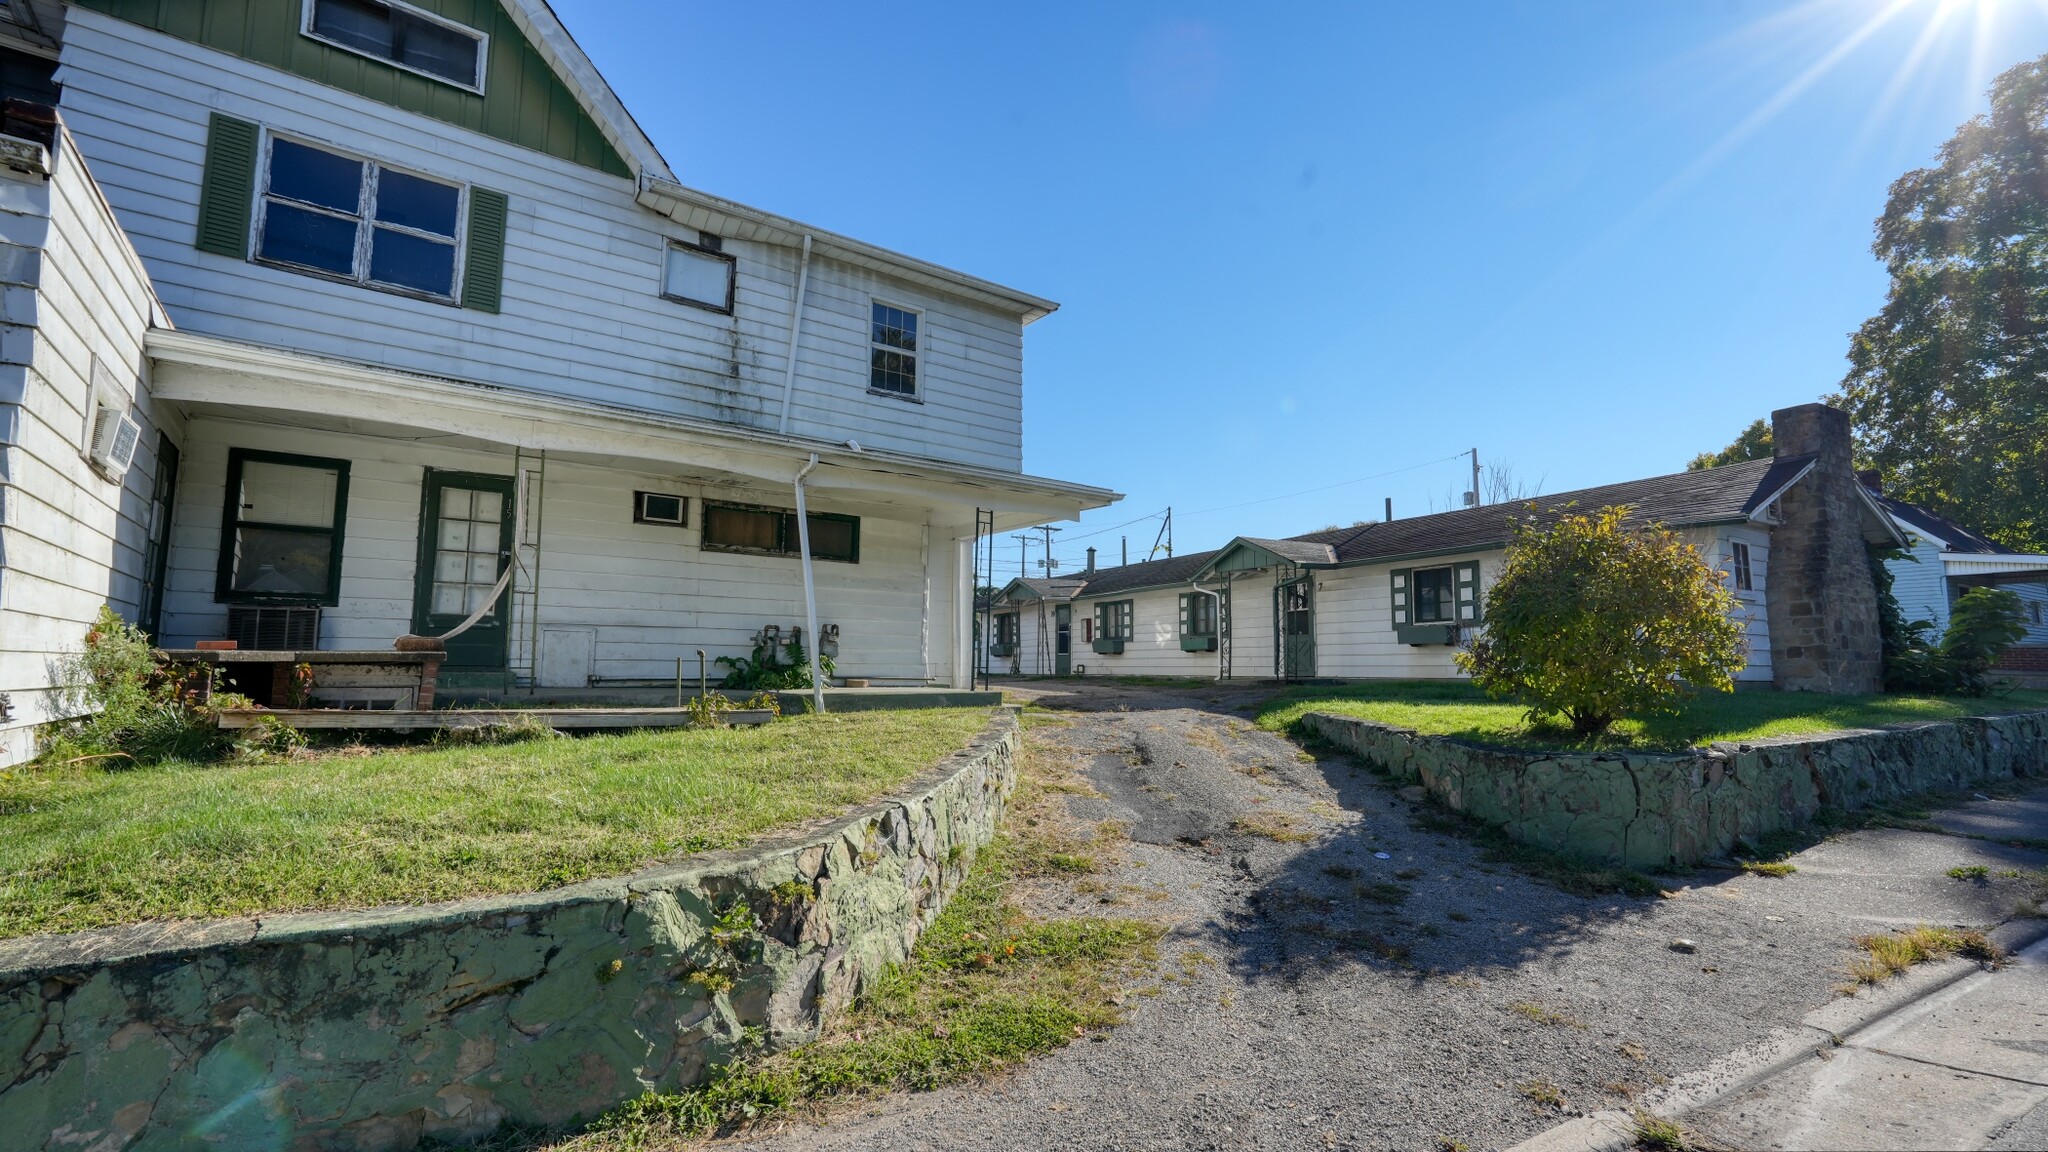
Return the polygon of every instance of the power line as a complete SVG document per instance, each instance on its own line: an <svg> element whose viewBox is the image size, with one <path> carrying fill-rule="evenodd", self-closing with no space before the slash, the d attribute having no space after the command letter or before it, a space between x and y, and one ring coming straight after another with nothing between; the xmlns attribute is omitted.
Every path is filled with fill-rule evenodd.
<svg viewBox="0 0 2048 1152"><path fill-rule="evenodd" d="M1415 470L1466 457L1467 452L1461 451L1452 455L1379 473L1309 489L1189 512L1179 513L1184 517L1235 509L1327 491L1385 477Z"/></svg>

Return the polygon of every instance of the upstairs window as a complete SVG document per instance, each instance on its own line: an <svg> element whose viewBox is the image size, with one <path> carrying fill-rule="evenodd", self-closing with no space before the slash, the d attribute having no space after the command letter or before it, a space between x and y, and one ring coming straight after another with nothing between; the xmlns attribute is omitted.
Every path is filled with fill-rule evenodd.
<svg viewBox="0 0 2048 1152"><path fill-rule="evenodd" d="M918 344L922 313L873 300L871 307L871 367L870 390L877 393L914 398L918 397Z"/></svg>
<svg viewBox="0 0 2048 1152"><path fill-rule="evenodd" d="M1735 589L1739 591L1753 591L1753 576L1749 544L1741 542L1732 542L1732 576Z"/></svg>
<svg viewBox="0 0 2048 1152"><path fill-rule="evenodd" d="M257 224L256 257L259 261L388 290L453 303L457 284L458 228L463 206L463 187L388 168L377 163L280 137L271 137Z"/></svg>
<svg viewBox="0 0 2048 1152"><path fill-rule="evenodd" d="M319 605L334 605L338 600L349 462L232 448L229 460L226 500L215 597L220 602Z"/></svg>
<svg viewBox="0 0 2048 1152"><path fill-rule="evenodd" d="M704 501L701 545L705 550L799 556L800 540L794 512L782 509ZM812 558L857 564L859 557L859 518L825 513L809 513L808 522Z"/></svg>
<svg viewBox="0 0 2048 1152"><path fill-rule="evenodd" d="M1414 611L1413 617L1416 623L1453 622L1455 615L1454 570L1449 565L1444 567L1414 570L1411 577L1413 589Z"/></svg>
<svg viewBox="0 0 2048 1152"><path fill-rule="evenodd" d="M671 240L666 250L661 293L665 298L722 313L731 313L733 305L735 259L718 250L717 237L704 236L709 243L693 244Z"/></svg>
<svg viewBox="0 0 2048 1152"><path fill-rule="evenodd" d="M314 39L481 94L487 38L484 34L404 4L380 0L307 0L301 30Z"/></svg>

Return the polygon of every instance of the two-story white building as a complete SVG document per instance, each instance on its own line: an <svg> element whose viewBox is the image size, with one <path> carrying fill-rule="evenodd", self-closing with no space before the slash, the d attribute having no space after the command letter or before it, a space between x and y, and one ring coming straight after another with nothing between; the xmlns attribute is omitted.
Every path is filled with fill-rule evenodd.
<svg viewBox="0 0 2048 1152"><path fill-rule="evenodd" d="M743 655L762 626L803 624L808 580L820 630L836 636L839 673L885 683L965 685L972 671L974 537L1109 504L1114 492L1022 474L1022 329L1057 307L1050 301L697 191L680 182L542 0L79 0L41 22L56 51L60 115L46 145L52 166L71 171L81 217L111 211L95 257L133 279L85 277L123 300L109 314L0 267L25 302L5 319L61 352L62 372L4 354L24 369L10 409L8 499L0 511L0 690L8 693L9 754L25 752L22 731L57 714L52 672L102 601L144 624L167 647L226 637L271 647L386 648L402 634L438 635L482 613L451 645L442 684L478 693L591 689L668 679L679 657ZM12 171L1 201L20 260L73 265L45 244L53 219L47 173ZM94 425L132 431L125 454L95 450Z"/></svg>

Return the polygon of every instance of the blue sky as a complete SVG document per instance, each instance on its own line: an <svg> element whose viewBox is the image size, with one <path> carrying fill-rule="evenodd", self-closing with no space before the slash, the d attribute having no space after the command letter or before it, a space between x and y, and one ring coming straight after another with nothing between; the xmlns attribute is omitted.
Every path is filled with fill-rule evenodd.
<svg viewBox="0 0 2048 1152"><path fill-rule="evenodd" d="M2048 6L2037 0L1548 0L1319 7L1239 4L807 5L554 0L556 8L686 183L1061 301L1062 310L1026 330L1026 470L1125 491L1127 500L1066 529L1055 552L1072 564L1088 542L1144 556L1158 521L1101 530L1173 505L1177 551L1377 517L1388 495L1400 516L1446 507L1465 486L1464 449L1549 492L1676 470L1773 408L1820 398L1841 379L1848 334L1881 304L1887 280L1867 246L1888 185L1982 109L1991 76L2048 49Z"/></svg>

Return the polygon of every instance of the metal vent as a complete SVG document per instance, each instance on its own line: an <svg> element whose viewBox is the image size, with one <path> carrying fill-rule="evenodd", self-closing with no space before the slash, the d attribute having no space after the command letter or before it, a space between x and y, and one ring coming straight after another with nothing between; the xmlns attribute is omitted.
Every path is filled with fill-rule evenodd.
<svg viewBox="0 0 2048 1152"><path fill-rule="evenodd" d="M229 608L228 634L240 650L315 650L318 646L320 609L316 607L274 607L249 606Z"/></svg>

